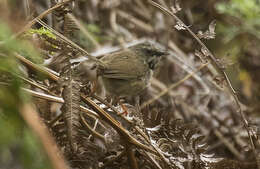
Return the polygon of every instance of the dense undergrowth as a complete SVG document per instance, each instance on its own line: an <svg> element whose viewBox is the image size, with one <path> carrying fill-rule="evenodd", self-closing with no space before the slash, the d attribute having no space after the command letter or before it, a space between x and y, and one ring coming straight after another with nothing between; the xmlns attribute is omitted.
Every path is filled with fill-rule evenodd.
<svg viewBox="0 0 260 169"><path fill-rule="evenodd" d="M53 0L48 1L12 0L0 1L0 169L9 168L26 169L57 168L102 168L106 169L127 168L158 169L162 168L191 169L203 168L218 169L259 168L259 109L260 87L259 74L260 62L259 1L236 0L224 1L194 1L184 0L179 2L166 0L150 1L128 0L116 0L104 1L100 0L84 1L80 0L76 1L68 0L58 3ZM98 82L97 89L93 92L95 77L95 67L91 59L101 57L135 43L139 43L145 41L152 41L169 52L168 56L162 59L159 68L155 73L150 86L140 96L140 108L132 100L124 99L122 101L129 111L127 116L121 116L121 106L110 104L106 99L102 83Z"/></svg>

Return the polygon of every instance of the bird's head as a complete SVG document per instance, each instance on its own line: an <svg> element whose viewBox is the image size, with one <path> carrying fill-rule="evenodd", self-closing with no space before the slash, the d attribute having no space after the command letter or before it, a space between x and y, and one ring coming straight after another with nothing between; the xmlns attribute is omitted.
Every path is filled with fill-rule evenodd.
<svg viewBox="0 0 260 169"><path fill-rule="evenodd" d="M130 49L135 51L139 55L143 57L144 57L148 64L150 69L155 69L160 60L161 56L168 55L168 53L164 50L160 48L155 46L155 44L153 44L150 42L145 42L136 45L132 47L130 47Z"/></svg>

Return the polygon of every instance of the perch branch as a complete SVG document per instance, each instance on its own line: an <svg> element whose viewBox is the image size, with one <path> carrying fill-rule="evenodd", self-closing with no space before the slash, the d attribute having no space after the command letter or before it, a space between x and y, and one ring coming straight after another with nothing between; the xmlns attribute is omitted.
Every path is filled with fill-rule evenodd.
<svg viewBox="0 0 260 169"><path fill-rule="evenodd" d="M183 23L183 21L172 12L166 8L155 2L151 0L148 1L148 2L155 7L159 9L166 14L173 17L176 21L180 23L192 36L201 46L203 48L207 51L208 54L207 57L210 61L211 63L222 77L223 77L227 84L227 89L228 87L229 91L233 97L237 106L238 110L244 124L244 126L246 130L250 141L251 147L255 156L257 163L259 169L260 167L260 162L257 158L257 154L253 140L252 135L251 137L249 125L244 113L242 110L237 94L232 85L222 65L219 61L206 46L199 38L188 26Z"/></svg>
<svg viewBox="0 0 260 169"><path fill-rule="evenodd" d="M128 133L128 131L123 128L120 123L113 118L108 114L101 108L96 104L88 97L82 94L81 96L84 101L95 111L99 114L99 116L116 130L125 140L134 145L138 147L154 154L157 155L157 152L155 151L149 147L145 145L144 145L139 142Z"/></svg>

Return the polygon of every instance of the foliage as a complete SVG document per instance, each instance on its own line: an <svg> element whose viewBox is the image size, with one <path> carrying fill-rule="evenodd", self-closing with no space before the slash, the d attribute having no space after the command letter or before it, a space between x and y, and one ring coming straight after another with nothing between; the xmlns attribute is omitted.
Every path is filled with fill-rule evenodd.
<svg viewBox="0 0 260 169"><path fill-rule="evenodd" d="M56 39L56 37L52 32L48 30L43 27L39 28L41 29L29 29L28 32L30 34L34 34L35 33L39 35L45 35L50 38Z"/></svg>
<svg viewBox="0 0 260 169"><path fill-rule="evenodd" d="M181 1L187 3L183 7L177 1L161 0L161 5L169 8L171 16L163 15L163 10L155 8L147 1L75 1L75 5L65 5L59 8L48 8L47 5L56 6L55 1L36 1L23 1L28 4L28 9L35 9L35 16L41 16L42 9L51 10L52 15L41 19L20 37L11 36L10 27L0 21L0 134L0 168L37 168L51 168L40 143L20 115L19 109L26 102L32 102L41 118L52 135L71 168L83 169L110 168L147 168L222 168L220 160L224 159L223 163L231 169L242 168L256 168L255 160L256 154L248 142L249 138L256 142L258 137L250 135L255 126L245 123L246 128L241 127L241 118L237 112L237 107L229 96L237 94L220 89L226 85L221 73L226 74L224 59L214 56L204 45L204 41L215 38L215 21L211 22L205 31L205 25L193 24L186 26L187 19L193 23L193 5L202 4L198 9L200 18L204 24L207 16L203 15L210 11L206 6L214 4L221 17L217 18L217 38L223 34L223 39L210 40L225 53L230 52L234 60L249 46L248 37L252 36L259 37L258 23L259 11L256 1L236 0L224 1ZM110 98L104 98L102 92L93 92L96 86L91 83L91 75L98 72L94 72L96 67L94 62L99 63L96 59L131 45L130 41L135 40L140 43L144 39L156 39L155 44L159 47L168 47L169 55L161 60L163 66L156 72L149 88L140 95L140 99L133 99L121 98L118 105L109 104ZM249 95L253 95L250 87L255 83L248 72L242 71L239 78L248 86L243 90ZM32 90L26 90L41 99L29 98L21 87ZM125 105L128 113L126 117L121 115L121 105ZM23 9L21 13L30 18L32 13ZM78 62L82 55L89 58L85 62ZM55 165L54 154L47 153ZM177 18L184 14L184 23ZM197 34L187 34L187 30L197 32ZM44 74L44 78L40 79L37 73ZM218 40L225 43L225 47L221 46ZM89 53L95 50L95 58ZM211 63L207 60L209 56L213 58ZM185 54L196 49L196 53ZM252 167L247 166L246 162L252 163ZM210 16L210 20L214 20L216 16ZM15 22L10 19L6 23L10 23ZM103 86L96 81L98 87ZM199 39L197 45L194 39ZM40 65L45 60L46 65ZM39 24L44 27L38 29ZM19 59L16 54L22 55ZM236 162L227 160L231 158ZM237 78L237 73L232 75ZM200 57L203 63L195 55Z"/></svg>
<svg viewBox="0 0 260 169"><path fill-rule="evenodd" d="M259 69L259 56L260 48L259 50L260 40L260 15L259 0L229 0L231 1L217 3L216 6L217 11L221 14L221 18L219 24L217 28L218 34L223 44L219 49L222 56L227 54L227 51L231 56L233 61L239 64L240 70L236 71L232 68L230 72L237 78L232 78L239 83L238 87L242 88L241 97L244 98L244 102L249 104L254 109L258 110L259 108L257 99L260 95L259 88L260 84L258 79L259 75L256 70ZM237 72L239 74L237 77Z"/></svg>
<svg viewBox="0 0 260 169"><path fill-rule="evenodd" d="M46 156L38 139L34 135L31 130L25 124L23 120L19 114L19 109L21 105L25 102L29 101L29 97L21 90L22 83L17 77L18 74L22 75L21 69L17 65L19 64L15 58L13 54L18 49L22 49L24 52L32 54L32 48L28 44L21 41L14 40L10 31L7 25L0 21L0 40L2 44L0 46L0 79L8 79L8 87L1 83L0 90L0 157L0 168L23 168L25 169L30 168L39 169L50 168L50 166Z"/></svg>
<svg viewBox="0 0 260 169"><path fill-rule="evenodd" d="M221 2L223 3L218 3L216 6L217 11L223 14L233 17L240 22L236 25L226 25L220 29L225 35L225 42L228 42L233 39L240 34L247 33L251 34L259 39L260 39L260 28L259 30L260 24L260 14L259 1L257 0L231 0L231 1L227 3Z"/></svg>

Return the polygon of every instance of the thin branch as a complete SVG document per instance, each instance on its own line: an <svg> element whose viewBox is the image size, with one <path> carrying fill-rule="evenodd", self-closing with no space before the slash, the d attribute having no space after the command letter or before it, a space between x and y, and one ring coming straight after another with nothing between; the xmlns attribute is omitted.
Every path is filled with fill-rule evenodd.
<svg viewBox="0 0 260 169"><path fill-rule="evenodd" d="M125 149L124 151L120 152L119 155L116 156L116 157L109 161L104 164L101 168L102 169L108 168L106 167L110 165L113 163L113 162L118 160L123 157L126 153Z"/></svg>
<svg viewBox="0 0 260 169"><path fill-rule="evenodd" d="M48 121L48 126L51 127L59 120L62 118L63 114L63 112L61 113L49 122Z"/></svg>
<svg viewBox="0 0 260 169"><path fill-rule="evenodd" d="M219 139L230 151L235 156L240 160L244 160L245 159L243 155L227 140L221 133L222 132L220 132L216 129L215 128L214 133Z"/></svg>
<svg viewBox="0 0 260 169"><path fill-rule="evenodd" d="M33 86L46 92L50 93L50 91L45 87L31 80L26 78L19 75L14 75L26 82Z"/></svg>
<svg viewBox="0 0 260 169"><path fill-rule="evenodd" d="M64 100L60 97L54 96L39 92L34 91L26 88L22 88L23 90L31 94L32 96L43 99L54 102L59 103L64 103Z"/></svg>
<svg viewBox="0 0 260 169"><path fill-rule="evenodd" d="M201 40L196 35L188 26L183 23L183 21L172 12L166 8L155 2L151 0L147 1L152 5L158 8L163 12L168 15L171 16L185 28L192 36L201 46L202 48L206 50L208 54L207 56L212 64L218 72L225 80L227 84L227 86L234 99L238 109L240 115L244 124L244 126L246 130L250 141L251 147L255 156L257 162L258 168L259 169L260 169L260 162L257 157L257 153L255 147L252 136L251 136L248 122L242 109L236 92L232 86L232 85L222 65L219 61L211 52Z"/></svg>
<svg viewBox="0 0 260 169"><path fill-rule="evenodd" d="M59 79L59 77L49 71L44 67L37 65L33 63L19 54L18 53L14 53L15 57L20 60L20 61L28 66L33 69L44 74L45 75L46 75L50 78L55 81L58 81Z"/></svg>
<svg viewBox="0 0 260 169"><path fill-rule="evenodd" d="M161 157L162 161L164 161L166 165L170 166L170 165L167 160L166 160L164 156L155 145L153 145L148 137L138 126L134 126L134 129L144 138L147 143L151 145L152 148L153 146L153 149L157 152L160 157ZM115 112L118 116L120 114L121 117L125 120L131 125L133 125L133 122L129 120L115 109L115 108L105 101L99 97L95 95L93 95L93 97L104 104L108 107L112 109L114 113Z"/></svg>
<svg viewBox="0 0 260 169"><path fill-rule="evenodd" d="M97 100L102 103L109 108L120 117L125 121L127 121L130 125L134 125L132 124L134 123L127 118L121 113L113 106L109 103L100 97L94 94L91 96Z"/></svg>
<svg viewBox="0 0 260 169"><path fill-rule="evenodd" d="M34 91L29 89L23 88L21 89L25 91L26 92L27 92L34 97L40 98L43 99L54 102L59 103L64 103L64 102L63 98L59 97L46 94L39 92ZM91 110L90 110L85 107L81 105L80 108L81 111L86 113L88 115L93 116L97 118L100 118L100 116ZM7 85L9 84L3 83L1 81L0 85Z"/></svg>
<svg viewBox="0 0 260 169"><path fill-rule="evenodd" d="M148 152L144 152L144 153L151 163L153 163L156 168L158 169L162 169L162 168L157 162Z"/></svg>
<svg viewBox="0 0 260 169"><path fill-rule="evenodd" d="M115 129L125 140L134 145L138 147L154 154L157 155L157 152L152 149L149 147L139 142L129 134L127 130L124 129L118 121L117 121L112 117L96 104L89 98L82 94L81 96L82 98L86 103L89 106L98 113L100 117Z"/></svg>
<svg viewBox="0 0 260 169"><path fill-rule="evenodd" d="M210 63L205 63L207 64L203 64L193 72L187 75L181 80L176 83L175 83L171 85L165 90L160 93L153 98L142 104L141 109L142 109L147 106L149 105L158 99L166 94L171 90L175 88L181 84L185 81L192 77L195 74L208 65Z"/></svg>
<svg viewBox="0 0 260 169"><path fill-rule="evenodd" d="M96 62L102 65L102 62L88 53L88 52L72 41L57 31L52 28L41 20L37 20L38 23L42 25L42 26L50 31L54 34L65 43L70 46L74 48L74 49L78 51L82 54L87 56L87 58L91 59L91 60Z"/></svg>
<svg viewBox="0 0 260 169"><path fill-rule="evenodd" d="M41 19L56 9L74 0L65 0L62 2L58 3L54 6L45 11L31 21L26 25L25 26L21 31L16 34L15 34L13 38L19 37L22 34L32 27L37 21L37 20Z"/></svg>
<svg viewBox="0 0 260 169"><path fill-rule="evenodd" d="M87 122L83 116L81 112L80 117L84 125L87 129L87 130L91 132L92 135L95 135L93 136L100 139L104 142L106 142L105 137L97 132L93 129L91 127Z"/></svg>

